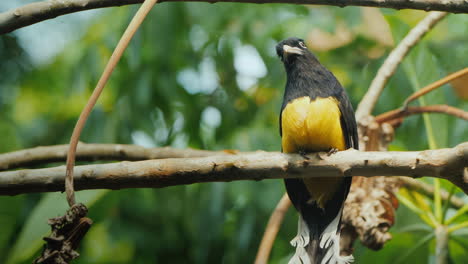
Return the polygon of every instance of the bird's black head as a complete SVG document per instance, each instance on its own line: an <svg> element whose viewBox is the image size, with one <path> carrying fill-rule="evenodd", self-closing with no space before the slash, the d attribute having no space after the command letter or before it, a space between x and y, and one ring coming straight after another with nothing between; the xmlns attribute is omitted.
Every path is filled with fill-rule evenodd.
<svg viewBox="0 0 468 264"><path fill-rule="evenodd" d="M277 54L285 65L292 63L298 59L302 58L315 57L311 53L307 48L305 44L303 39L292 37L282 41L277 44L276 49Z"/></svg>
<svg viewBox="0 0 468 264"><path fill-rule="evenodd" d="M307 56L310 52L307 48L305 44L303 39L292 37L294 38L289 38L282 41L276 45L276 52L282 61L285 63L291 62L299 57L303 56Z"/></svg>

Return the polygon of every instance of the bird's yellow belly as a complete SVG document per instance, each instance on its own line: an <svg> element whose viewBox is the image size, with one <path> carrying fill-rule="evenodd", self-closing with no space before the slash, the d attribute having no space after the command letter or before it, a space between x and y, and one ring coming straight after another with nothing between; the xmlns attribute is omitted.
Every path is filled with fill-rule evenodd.
<svg viewBox="0 0 468 264"><path fill-rule="evenodd" d="M302 97L289 102L282 112L282 148L284 153L328 151L333 148L343 151L346 147L340 120L341 115L337 100L331 97L327 98L317 98L311 102L310 97ZM313 200L317 202L319 206L324 207L326 202L332 197L342 180L341 178L314 177L303 181L310 193Z"/></svg>

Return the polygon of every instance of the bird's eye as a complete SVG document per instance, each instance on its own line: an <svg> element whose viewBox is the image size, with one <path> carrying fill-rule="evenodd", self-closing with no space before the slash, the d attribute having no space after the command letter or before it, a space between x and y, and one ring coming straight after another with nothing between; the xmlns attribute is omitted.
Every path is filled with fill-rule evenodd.
<svg viewBox="0 0 468 264"><path fill-rule="evenodd" d="M300 47L305 48L307 47L305 46L304 42L300 41L302 42L299 42Z"/></svg>

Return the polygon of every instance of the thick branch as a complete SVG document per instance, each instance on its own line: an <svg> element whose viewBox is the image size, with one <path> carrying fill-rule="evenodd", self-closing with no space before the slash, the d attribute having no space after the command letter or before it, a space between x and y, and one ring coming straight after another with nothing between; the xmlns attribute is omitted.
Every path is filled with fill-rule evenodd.
<svg viewBox="0 0 468 264"><path fill-rule="evenodd" d="M119 6L140 3L144 0L63 0L59 1L53 0L32 3L0 14L0 34L4 34L35 23L67 14L80 11L106 7ZM418 9L428 11L432 10L443 11L454 13L468 13L468 2L461 0L414 0L410 1L406 0L346 0L339 1L333 0L186 0L186 2L207 2L211 3L222 2L255 3L259 4L268 3L283 3L296 4L319 5L330 5L343 7L346 6L364 6L399 9ZM182 2L182 0L166 0L160 2Z"/></svg>
<svg viewBox="0 0 468 264"><path fill-rule="evenodd" d="M115 144L87 144L79 142L76 154L76 160L80 161L115 160L135 161L153 159L178 158L201 157L228 154L234 154L238 151L231 150L217 151L213 151L190 149L177 149L169 147L155 148L147 148L135 145ZM64 162L67 157L68 145L57 145L55 146L45 146L26 149L8 153L0 154L0 171L12 169L56 162Z"/></svg>
<svg viewBox="0 0 468 264"><path fill-rule="evenodd" d="M428 15L413 28L390 54L386 59L378 71L368 90L359 104L356 113L356 119L360 122L368 116L370 115L378 99L389 79L394 73L404 58L409 52L411 48L417 44L427 32L431 30L437 23L447 15L447 13L439 12L433 12Z"/></svg>
<svg viewBox="0 0 468 264"><path fill-rule="evenodd" d="M325 153L313 153L306 158L297 154L287 154L271 152L259 152L252 154L224 155L199 158L185 158L112 163L108 164L77 166L75 174L75 186L76 190L90 189L155 188L204 182L244 180L257 180L282 178L315 177L319 175L323 177L363 176L370 177L377 175L388 176L401 176L418 177L427 176L447 179L461 188L464 192L468 194L468 181L465 167L468 163L468 142L451 149L428 150L419 152L362 152L350 149L329 156ZM0 195L14 195L24 193L62 191L65 175L63 166L53 168L0 172Z"/></svg>
<svg viewBox="0 0 468 264"><path fill-rule="evenodd" d="M213 151L192 149L178 149L169 147L153 148L147 148L135 145L117 144L88 144L79 142L76 160L81 161L135 161L155 159L180 158L188 158L238 154L240 151L232 150ZM65 161L68 145L57 145L53 146L46 146L38 147L0 154L0 171L14 169ZM433 188L431 185L402 176L399 180L403 186L419 192L430 197L433 197ZM452 196L450 202L455 208L461 208L465 202L456 197ZM448 200L448 193L442 191L441 195L444 200Z"/></svg>

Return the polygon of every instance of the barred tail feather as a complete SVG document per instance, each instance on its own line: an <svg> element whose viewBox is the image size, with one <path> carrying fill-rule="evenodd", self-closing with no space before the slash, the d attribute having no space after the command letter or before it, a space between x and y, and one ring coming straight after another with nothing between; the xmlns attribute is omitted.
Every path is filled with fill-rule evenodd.
<svg viewBox="0 0 468 264"><path fill-rule="evenodd" d="M296 251L294 255L287 264L348 264L354 261L353 255L347 256L340 256L340 233L338 229L340 221L342 209L341 209L336 217L328 225L319 237L312 232L315 230L310 230L303 218L299 215L298 234L291 242L292 246L296 247Z"/></svg>
<svg viewBox="0 0 468 264"><path fill-rule="evenodd" d="M307 248L310 243L310 232L308 227L306 223L300 215L299 214L298 227L298 234L290 242L293 247L296 247L296 251L294 255L287 264L297 264L312 263L309 257L309 253L307 252Z"/></svg>
<svg viewBox="0 0 468 264"><path fill-rule="evenodd" d="M342 213L342 208L337 215L331 223L327 226L323 232L320 237L319 247L323 250L324 254L320 264L348 264L354 261L353 255L345 256L340 256L340 233L339 226Z"/></svg>

